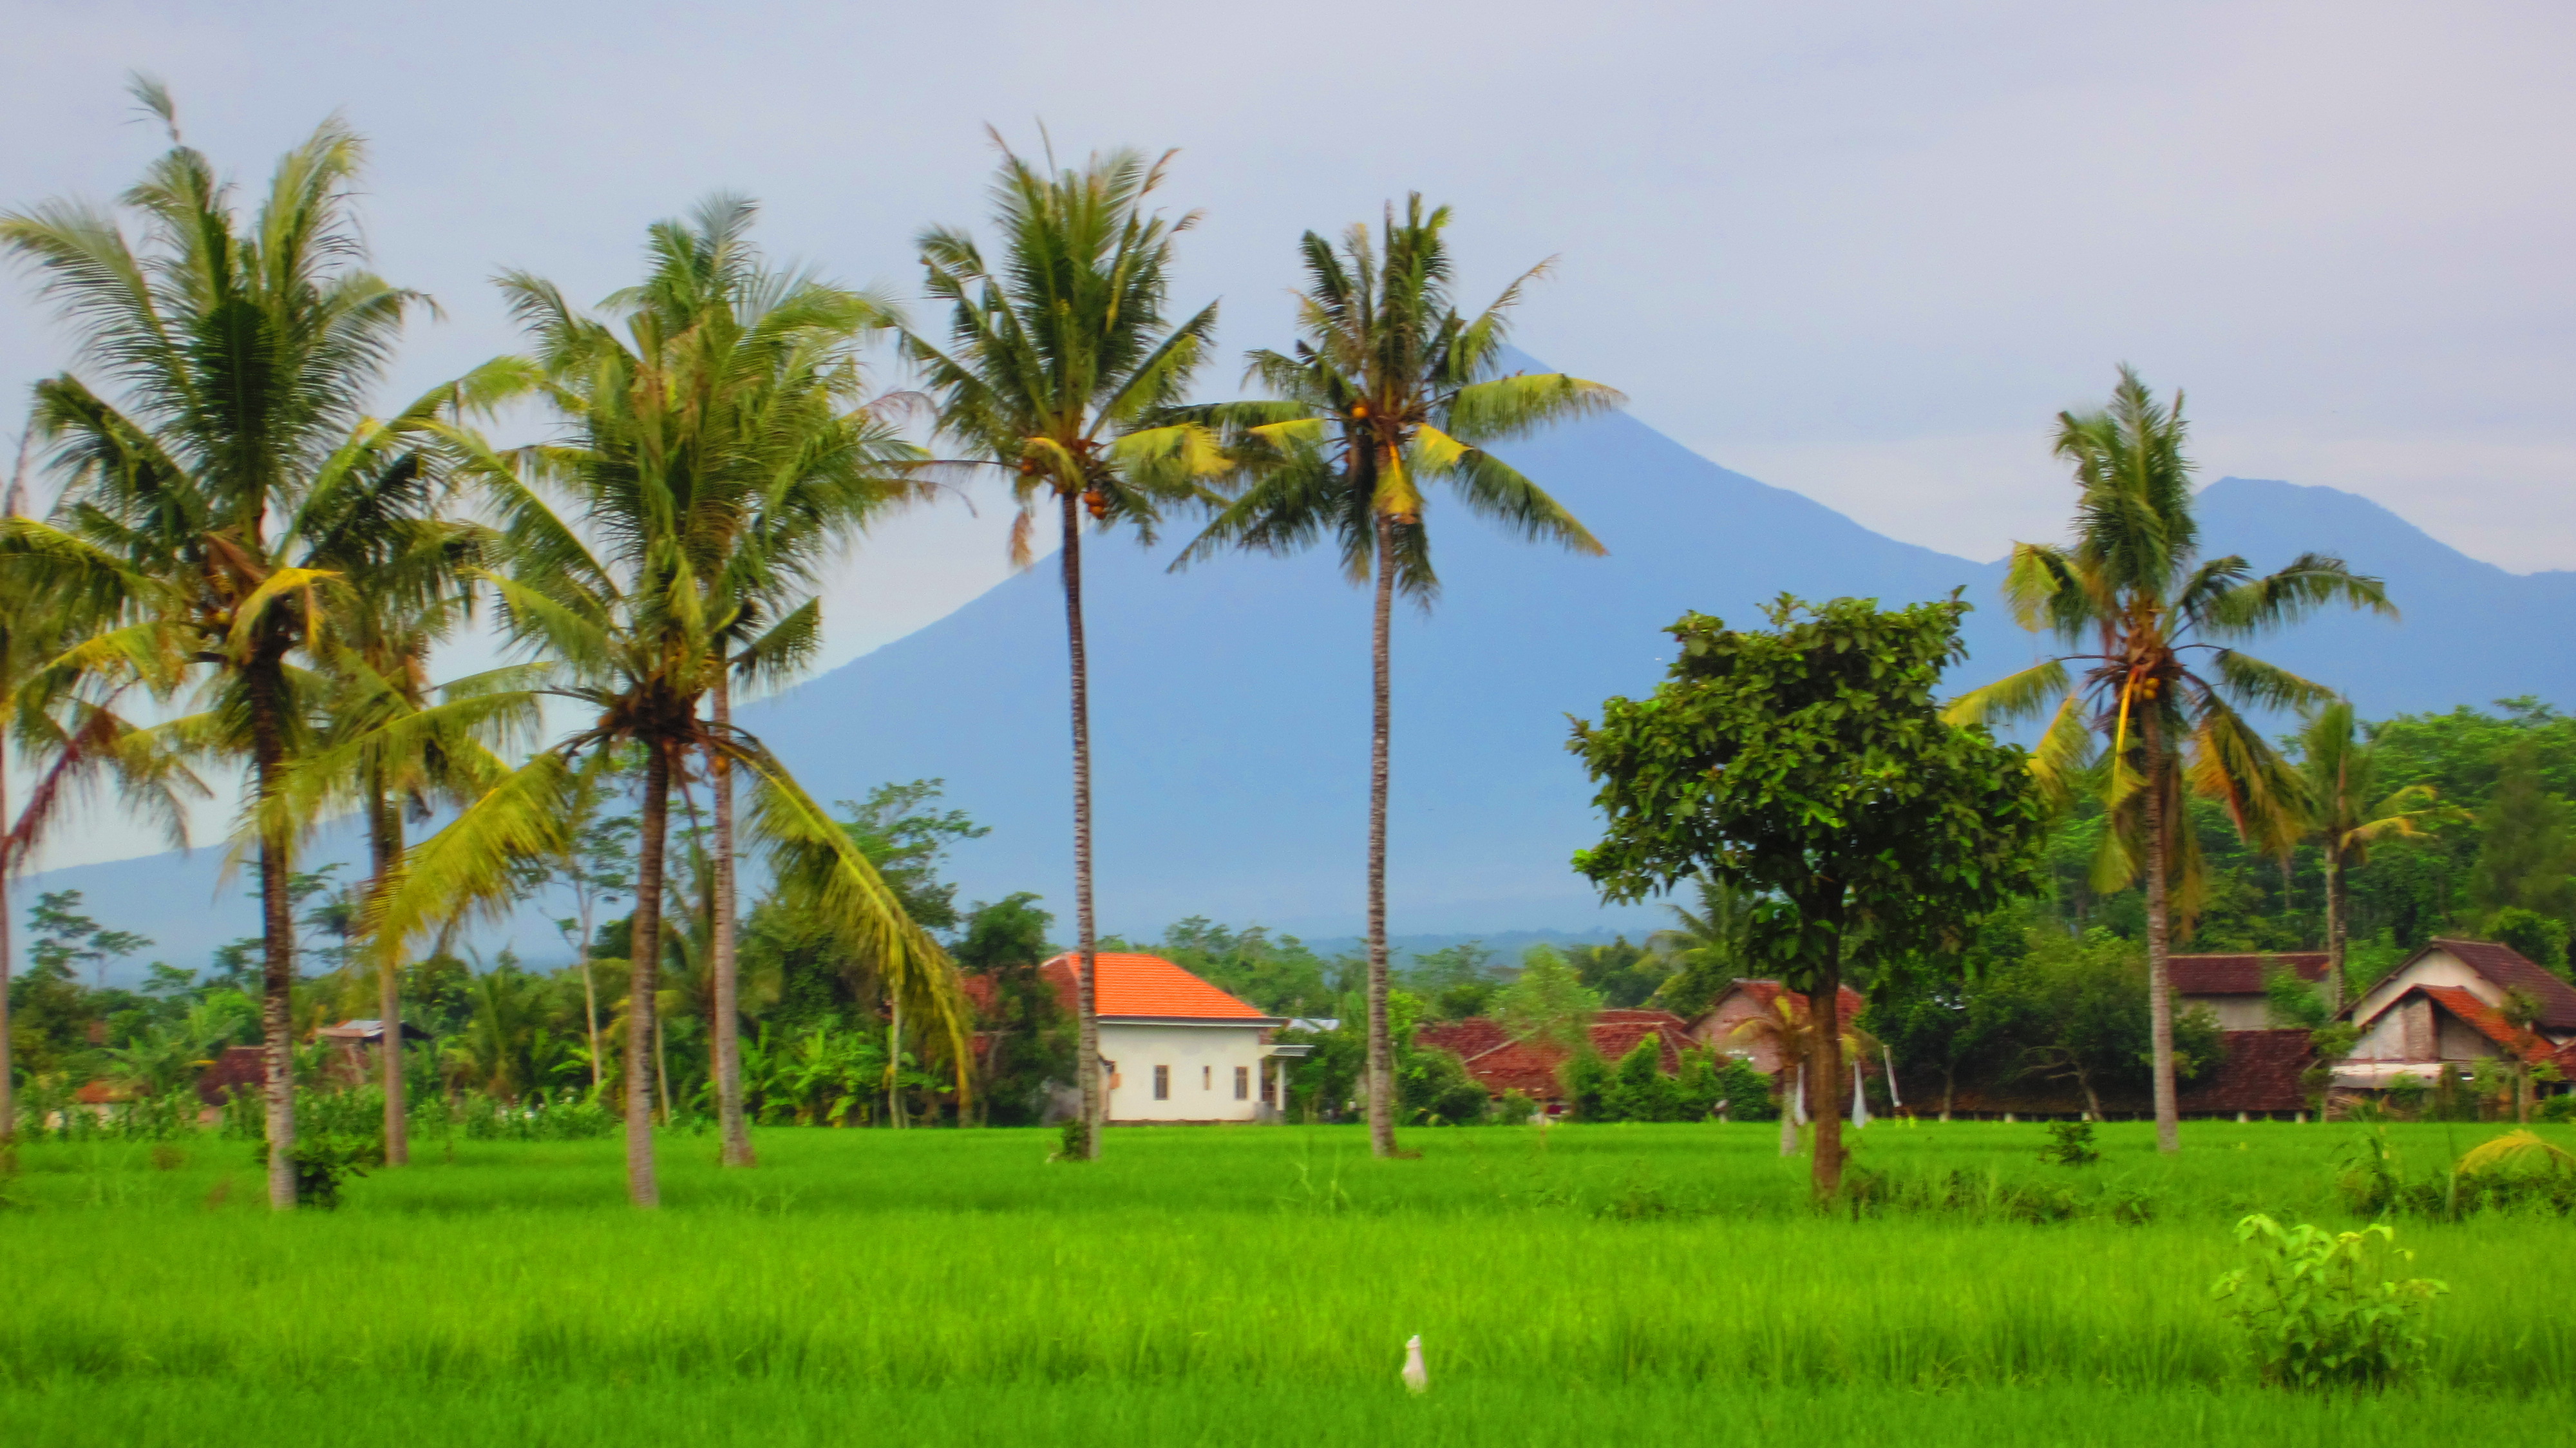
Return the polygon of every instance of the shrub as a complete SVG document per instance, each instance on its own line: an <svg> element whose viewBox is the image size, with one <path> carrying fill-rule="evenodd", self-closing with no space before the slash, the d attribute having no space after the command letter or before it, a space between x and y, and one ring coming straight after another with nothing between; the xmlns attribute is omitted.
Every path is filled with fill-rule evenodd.
<svg viewBox="0 0 2576 1448"><path fill-rule="evenodd" d="M1506 1090L1494 1108L1494 1118L1499 1124L1518 1125L1528 1123L1537 1111L1537 1103L1524 1092L1515 1088Z"/></svg>
<svg viewBox="0 0 2576 1448"><path fill-rule="evenodd" d="M2541 1103L2536 1114L2538 1119L2545 1123L2564 1123L2576 1120L2576 1094L2563 1094L2549 1097Z"/></svg>
<svg viewBox="0 0 2576 1448"><path fill-rule="evenodd" d="M2095 1135L2093 1123L2087 1119L2073 1122L2054 1122L2047 1128L2051 1141L2040 1151L2040 1159L2046 1163L2074 1166L2093 1164L2101 1159L2101 1153L2094 1145Z"/></svg>
<svg viewBox="0 0 2576 1448"><path fill-rule="evenodd" d="M2448 1290L2445 1284L2426 1279L2389 1280L2376 1275L2389 1255L2411 1261L2412 1253L2393 1248L2393 1228L2381 1222L2355 1232L2332 1233L2308 1224L2285 1228L2265 1214L2254 1214L2239 1222L2235 1233L2256 1255L2253 1265L2229 1272L2213 1283L2211 1295L2228 1304L2226 1312L2245 1329L2258 1371L2265 1384L2298 1388L2383 1387L2399 1379L2420 1362L2427 1348L2423 1325L2432 1298Z"/></svg>
<svg viewBox="0 0 2576 1448"><path fill-rule="evenodd" d="M1716 1069L1715 1078L1719 1093L1719 1104L1727 1121L1768 1122L1777 1120L1780 1108L1773 1094L1774 1084L1771 1078L1754 1067L1750 1061L1738 1056L1729 1056Z"/></svg>
<svg viewBox="0 0 2576 1448"><path fill-rule="evenodd" d="M2400 1072L2388 1079L2385 1093L2386 1103L2411 1120L2422 1112L2431 1089L2428 1083L2412 1073Z"/></svg>
<svg viewBox="0 0 2576 1448"><path fill-rule="evenodd" d="M1435 1048L1418 1048L1402 1054L1397 1064L1397 1097L1406 1121L1435 1126L1473 1123L1482 1120L1489 1102L1484 1087L1471 1075L1455 1053Z"/></svg>
<svg viewBox="0 0 2576 1448"><path fill-rule="evenodd" d="M340 1203L341 1188L348 1177L367 1175L366 1166L382 1162L382 1142L316 1134L299 1137L287 1153L299 1205L334 1211ZM265 1141L253 1144L252 1163L264 1169L268 1159Z"/></svg>

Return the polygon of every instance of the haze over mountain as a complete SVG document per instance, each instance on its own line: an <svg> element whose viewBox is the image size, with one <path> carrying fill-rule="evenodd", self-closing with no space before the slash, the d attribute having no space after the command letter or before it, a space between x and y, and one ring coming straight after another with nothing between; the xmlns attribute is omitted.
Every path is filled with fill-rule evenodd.
<svg viewBox="0 0 2576 1448"><path fill-rule="evenodd" d="M1402 935L1653 927L1663 917L1650 906L1604 912L1566 861L1595 835L1586 780L1564 746L1568 713L1592 717L1605 695L1651 691L1670 654L1663 627L1691 608L1749 625L1779 592L1911 602L1966 588L1970 661L1956 675L1963 686L2029 662L2037 651L1996 599L2002 569L1879 536L1816 502L1716 466L1625 415L1580 422L1506 451L1608 544L1608 558L1580 557L1510 539L1435 495L1430 520L1444 593L1433 613L1397 617L1390 925ZM1339 938L1360 926L1368 674L1366 593L1344 581L1330 555L1228 557L1173 576L1164 567L1189 530L1180 524L1154 550L1106 539L1085 553L1093 684L1101 928L1146 937L1186 914ZM1054 562L1044 560L926 628L741 713L822 800L856 798L878 782L944 778L949 802L992 829L953 855L963 900L1034 890L1070 929L1069 757L1061 592ZM2576 573L2510 574L2444 546L2376 503L2331 488L2225 477L2202 494L2205 553L2239 552L2265 570L2315 548L2387 579L2403 620L2330 614L2261 645L2260 654L2351 694L2367 718L2523 694L2576 702L2576 666L2555 643L2576 620ZM212 945L254 929L239 883L212 900L219 849L32 876L18 893L78 887L100 918L157 939L150 956L194 966ZM551 961L562 946L533 911L514 934L523 956Z"/></svg>

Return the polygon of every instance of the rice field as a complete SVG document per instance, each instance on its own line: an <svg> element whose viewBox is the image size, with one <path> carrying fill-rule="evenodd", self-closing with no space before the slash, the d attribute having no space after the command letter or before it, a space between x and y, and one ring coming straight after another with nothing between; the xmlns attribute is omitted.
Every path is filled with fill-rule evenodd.
<svg viewBox="0 0 2576 1448"><path fill-rule="evenodd" d="M2453 1288L2435 1309L2432 1358L2416 1384L2384 1399L2294 1395L2259 1387L2207 1284L2240 1259L2229 1228L2247 1210L2348 1226L2333 1177L2358 1127L2191 1122L2181 1159L2157 1158L2146 1125L2106 1125L2097 1166L2043 1166L2038 1126L1881 1122L1860 1137L1857 1160L1891 1206L1818 1216L1770 1126L1488 1128L1410 1133L1420 1160L1374 1162L1352 1128L1121 1129L1100 1164L1050 1164L1051 1131L760 1132L760 1170L720 1172L711 1136L669 1135L662 1213L623 1207L616 1143L420 1143L420 1164L350 1183L340 1212L271 1216L242 1143L27 1145L0 1195L0 1444L322 1444L389 1429L439 1444L728 1444L1849 1443L2446 1442L2501 1403L2558 1422L2576 1400L2576 1316L2564 1311L2576 1223L2539 1213L2398 1224L2417 1271ZM2423 1169L2497 1128L2406 1126L2391 1136ZM1423 1335L1433 1389L1414 1400L1396 1382L1402 1342Z"/></svg>

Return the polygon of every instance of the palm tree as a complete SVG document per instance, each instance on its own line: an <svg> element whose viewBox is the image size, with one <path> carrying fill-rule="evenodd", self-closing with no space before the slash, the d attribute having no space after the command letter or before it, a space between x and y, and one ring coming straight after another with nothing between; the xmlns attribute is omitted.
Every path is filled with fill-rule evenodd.
<svg viewBox="0 0 2576 1448"><path fill-rule="evenodd" d="M1372 630L1373 702L1367 873L1369 1118L1374 1153L1395 1154L1384 886L1391 712L1390 621L1398 591L1427 609L1438 591L1424 516L1426 485L1444 481L1465 508L1530 538L1597 555L1605 551L1572 514L1485 448L1565 418L1615 408L1623 399L1608 387L1568 376L1500 373L1508 316L1524 285L1547 272L1547 262L1530 270L1473 319L1460 314L1452 300L1447 207L1427 212L1417 193L1400 218L1390 204L1379 236L1363 223L1348 230L1339 251L1313 231L1300 242L1307 284L1299 299L1298 340L1290 353L1254 351L1246 377L1276 394L1276 400L1218 405L1196 415L1227 425L1254 481L1174 563L1180 568L1229 547L1290 554L1330 535L1353 582L1376 581Z"/></svg>
<svg viewBox="0 0 2576 1448"><path fill-rule="evenodd" d="M1081 565L1083 518L1103 528L1126 523L1149 540L1166 506L1208 496L1199 480L1219 474L1225 465L1214 433L1193 423L1147 425L1180 399L1201 361L1217 317L1214 304L1175 324L1167 310L1174 237L1197 217L1168 221L1144 210L1169 161L1122 150L1092 157L1082 168L1043 172L1005 147L992 195L1005 249L996 268L965 231L936 227L919 238L929 291L952 308L946 344L908 330L903 342L936 397L938 426L984 463L1009 469L1019 510L1009 542L1013 564L1026 567L1038 507L1051 498L1057 514L1071 681L1079 1041L1077 1075L1083 1103L1084 1159L1097 1157L1103 1110L1093 984L1096 932L1092 879L1091 758Z"/></svg>
<svg viewBox="0 0 2576 1448"><path fill-rule="evenodd" d="M544 693L576 701L591 715L574 733L483 793L453 824L409 853L395 887L371 906L376 950L392 949L464 911L500 909L521 867L565 853L582 755L632 747L643 764L623 1066L629 1199L657 1206L652 1090L672 789L694 757L719 756L754 779L753 833L766 842L783 886L805 890L848 950L875 960L924 1018L952 1033L962 1063L965 1007L948 961L852 842L753 736L702 714L709 695L727 675L762 679L808 655L820 629L815 576L835 540L916 485L881 469L888 447L875 420L846 406L857 378L847 342L876 312L864 298L799 277L779 279L747 267L740 241L750 205L719 196L688 222L656 225L649 282L610 300L616 324L579 313L550 284L520 273L502 279L516 314L533 335L547 394L569 420L568 437L513 458L452 438L483 480L501 524L511 568L489 576L510 633L557 671ZM801 589L809 601L750 633L774 601ZM718 1022L731 1013L730 989L720 984Z"/></svg>
<svg viewBox="0 0 2576 1448"><path fill-rule="evenodd" d="M1699 1012L1731 981L1741 977L1749 957L1756 896L1703 873L1694 882L1699 900L1696 910L1675 903L1665 905L1677 924L1647 937L1646 948L1673 963L1673 971L1656 990L1652 1003L1686 1016Z"/></svg>
<svg viewBox="0 0 2576 1448"><path fill-rule="evenodd" d="M1730 1042L1769 1050L1779 1065L1774 1075L1781 1093L1781 1156L1795 1155L1799 1146L1798 1128L1804 1120L1809 1089L1805 1074L1808 1062L1819 1059L1820 1032L1808 997L1780 988L1775 994L1767 1012L1743 1020L1729 1035ZM1851 1062L1855 1077L1865 1070L1866 1053L1879 1047L1877 1041L1851 1022L1851 1013L1836 1011L1838 1060ZM1840 1112L1839 1082L1822 1084L1815 1089L1819 1112Z"/></svg>
<svg viewBox="0 0 2576 1448"><path fill-rule="evenodd" d="M2337 601L2393 615L2379 580L2356 575L2337 557L2307 553L2276 573L2259 577L2236 555L2200 562L2180 394L2166 407L2126 367L2106 411L2060 414L2055 453L2073 465L2080 494L2072 546L2016 543L2004 589L2019 623L2095 652L2063 655L1969 693L1947 711L1956 723L2050 715L2033 756L2033 772L2060 798L2084 775L2111 821L2093 868L2096 889L2121 889L2143 869L2146 891L2155 1105L2161 1151L2179 1150L2169 962L2172 918L2195 914L2201 878L2197 844L2185 815L2184 787L2226 802L2240 831L2263 848L2286 849L2304 813L2302 781L2236 707L2322 706L2333 698L2323 687L2230 647ZM2110 742L2099 768L2090 768L2097 733ZM2194 652L2206 653L2206 674L2192 668Z"/></svg>
<svg viewBox="0 0 2576 1448"><path fill-rule="evenodd" d="M52 698L142 685L165 696L200 681L208 708L153 731L176 753L247 763L253 791L245 828L258 859L262 913L270 1199L280 1209L294 1206L291 989L296 972L288 881L299 825L281 805L289 769L311 740L319 706L313 663L334 647L335 612L355 591L324 554L322 541L361 518L378 527L421 521L421 495L384 465L495 380L481 373L435 390L381 423L362 411L407 313L423 299L367 273L350 203L363 146L337 118L280 160L257 216L244 220L208 158L180 141L172 105L158 84L138 80L134 91L167 127L173 144L123 200L145 218L146 247L136 250L110 212L61 201L0 218L0 244L35 268L61 311L83 333L83 357L123 391L114 401L71 373L38 384L36 424L67 487L52 524L8 523L5 544L59 596L78 599L115 624L58 659L44 685Z"/></svg>
<svg viewBox="0 0 2576 1448"><path fill-rule="evenodd" d="M2436 787L2419 782L2380 796L2377 786L2378 750L2358 735L2353 707L2337 699L2311 712L2300 734L2301 770L2306 784L2309 809L2306 836L2323 854L2326 889L2326 934L2329 1010L2340 1015L2350 990L2346 974L2346 880L2349 869L2365 864L2371 846L2390 839L2426 837L2431 829L2458 816L2456 809L2439 803Z"/></svg>

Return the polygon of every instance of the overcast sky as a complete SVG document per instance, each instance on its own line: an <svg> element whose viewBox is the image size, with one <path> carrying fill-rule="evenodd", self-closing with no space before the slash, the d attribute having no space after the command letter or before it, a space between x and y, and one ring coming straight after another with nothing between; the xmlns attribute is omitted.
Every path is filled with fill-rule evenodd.
<svg viewBox="0 0 2576 1448"><path fill-rule="evenodd" d="M1001 4L273 4L9 3L0 72L0 204L116 193L161 145L122 88L132 68L170 83L189 139L248 181L337 109L374 143L365 214L380 273L435 295L446 317L417 331L394 391L425 385L513 345L487 278L523 266L594 298L633 278L644 226L721 187L757 196L772 253L911 296L911 239L926 222L978 223L992 160L985 123L1032 147L1042 120L1062 155L1113 145L1179 149L1166 201L1206 217L1184 241L1180 302L1223 297L1222 355L1284 340L1297 234L1345 227L1411 188L1450 205L1471 295L1552 254L1560 270L1525 302L1518 340L1538 357L1627 391L1640 418L1723 464L1814 496L1887 533L1981 559L2062 528L2067 489L2044 444L2054 410L2101 399L2120 360L2189 395L2203 470L2335 485L2375 498L2464 550L2516 570L2576 567L2576 419L2570 416L2576 12L2561 4L1598 4ZM858 557L832 599L835 661L921 625L1000 577L1003 509L901 522ZM0 287L0 424L14 433L26 384L64 363L62 339L18 283Z"/></svg>

